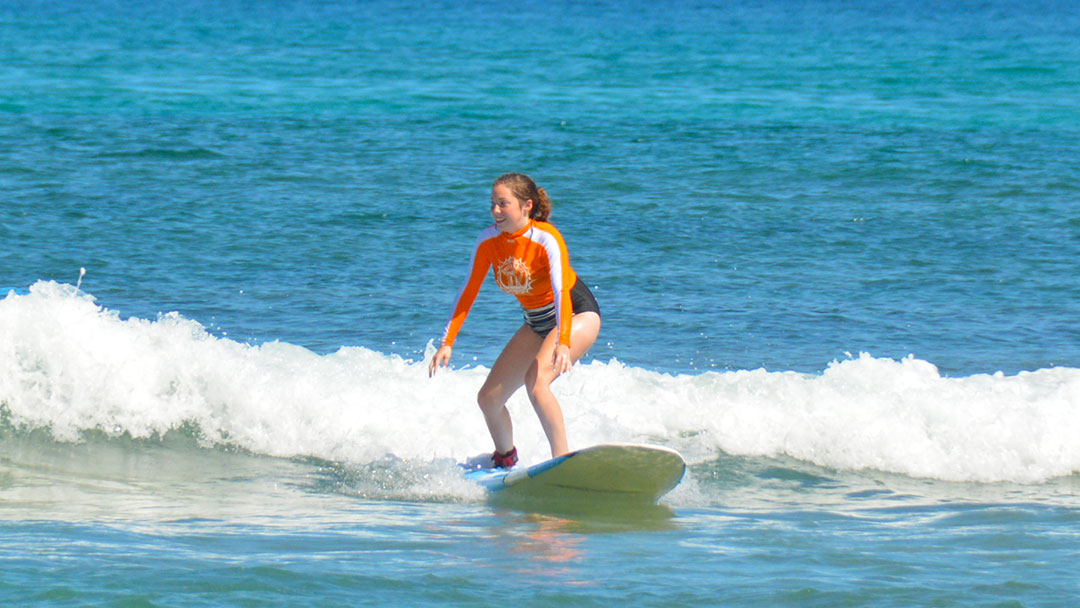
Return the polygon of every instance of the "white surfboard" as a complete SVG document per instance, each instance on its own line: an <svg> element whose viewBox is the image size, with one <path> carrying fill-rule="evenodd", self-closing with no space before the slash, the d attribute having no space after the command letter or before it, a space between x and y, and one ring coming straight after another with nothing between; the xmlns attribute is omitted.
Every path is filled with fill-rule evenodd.
<svg viewBox="0 0 1080 608"><path fill-rule="evenodd" d="M606 499L654 502L675 487L682 479L687 465L679 453L667 447L633 444L604 444L578 450L529 467L518 466L508 470L494 469L476 469L467 472L465 476L494 492L548 496L571 493L579 496Z"/></svg>

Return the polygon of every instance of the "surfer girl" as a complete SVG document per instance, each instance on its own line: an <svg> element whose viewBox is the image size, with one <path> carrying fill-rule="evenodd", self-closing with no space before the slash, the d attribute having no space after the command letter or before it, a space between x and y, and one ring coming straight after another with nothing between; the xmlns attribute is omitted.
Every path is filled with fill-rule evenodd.
<svg viewBox="0 0 1080 608"><path fill-rule="evenodd" d="M457 297L438 350L430 363L429 375L433 376L439 368L449 363L454 342L489 270L493 268L498 286L517 298L523 309L524 323L512 336L494 363L476 398L495 445L493 459L495 467L508 468L518 462L511 421L506 402L517 389L524 386L546 434L553 458L569 452L561 407L550 388L552 382L571 367L595 343L601 324L598 303L570 266L566 245L559 231L548 222L552 204L543 188L539 188L529 176L510 172L495 180L492 187L490 212L495 222L480 233L473 249L468 276Z"/></svg>

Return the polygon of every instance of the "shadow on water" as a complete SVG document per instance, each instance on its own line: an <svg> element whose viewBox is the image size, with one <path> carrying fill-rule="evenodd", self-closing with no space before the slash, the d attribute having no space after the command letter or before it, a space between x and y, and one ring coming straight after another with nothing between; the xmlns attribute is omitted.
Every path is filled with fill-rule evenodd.
<svg viewBox="0 0 1080 608"><path fill-rule="evenodd" d="M615 532L669 530L677 528L674 511L666 505L639 501L631 501L594 494L571 491L541 494L512 492L513 488L490 495L487 502L495 508L557 519L563 522L563 532Z"/></svg>

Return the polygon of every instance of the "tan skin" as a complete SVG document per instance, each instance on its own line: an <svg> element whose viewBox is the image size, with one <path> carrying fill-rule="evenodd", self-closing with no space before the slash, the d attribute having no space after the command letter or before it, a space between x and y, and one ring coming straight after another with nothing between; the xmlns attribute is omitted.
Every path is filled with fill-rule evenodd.
<svg viewBox="0 0 1080 608"><path fill-rule="evenodd" d="M573 315L571 328L570 347L558 343L558 328L543 338L523 324L510 339L493 365L477 398L497 451L504 454L514 448L512 422L505 404L512 394L524 386L548 439L553 458L569 452L561 407L550 389L551 383L559 376L569 371L594 343L599 333L601 322L599 315L592 311ZM497 227L503 232L512 234L526 227L534 203L531 199L524 201L517 199L506 185L497 185L492 188L491 211ZM448 365L452 352L451 346L442 345L429 364L429 375L433 376L439 368Z"/></svg>

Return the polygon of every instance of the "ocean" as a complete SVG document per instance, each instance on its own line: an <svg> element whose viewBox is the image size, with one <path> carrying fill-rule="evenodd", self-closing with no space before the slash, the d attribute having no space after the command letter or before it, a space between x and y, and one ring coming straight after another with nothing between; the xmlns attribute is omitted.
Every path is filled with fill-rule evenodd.
<svg viewBox="0 0 1080 608"><path fill-rule="evenodd" d="M374 0L165 0L157 2L6 0L0 4L0 604L15 606L1072 606L1080 592L1080 215L1080 9L1072 2L1049 0L627 2L430 2ZM600 301L604 325L591 353L553 387L563 406L571 448L607 442L646 442L679 449L690 465L682 483L655 508L504 505L464 479L457 463L492 448L474 397L489 367L521 320L518 304L488 279L456 344L452 368L430 380L426 371L488 212L491 181L508 170L529 173L548 191L575 269ZM548 444L525 396L509 401L523 462L544 461Z"/></svg>

